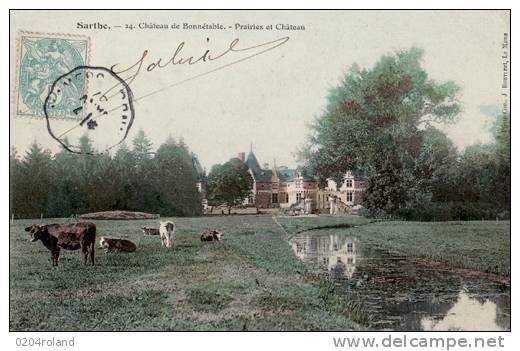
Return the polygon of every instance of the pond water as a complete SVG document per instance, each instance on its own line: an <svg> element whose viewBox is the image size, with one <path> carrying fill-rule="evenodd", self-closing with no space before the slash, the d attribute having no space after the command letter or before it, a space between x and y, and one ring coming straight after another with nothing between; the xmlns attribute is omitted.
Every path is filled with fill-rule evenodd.
<svg viewBox="0 0 520 351"><path fill-rule="evenodd" d="M465 277L439 268L416 263L405 256L390 252L365 246L356 238L339 235L313 235L304 233L292 237L289 242L296 256L308 263L317 265L328 272L335 282L339 291L350 299L357 300L370 318L370 324L374 329L389 330L418 330L433 331L464 330L468 331L483 330L487 331L510 330L510 289L502 284L482 279Z"/></svg>

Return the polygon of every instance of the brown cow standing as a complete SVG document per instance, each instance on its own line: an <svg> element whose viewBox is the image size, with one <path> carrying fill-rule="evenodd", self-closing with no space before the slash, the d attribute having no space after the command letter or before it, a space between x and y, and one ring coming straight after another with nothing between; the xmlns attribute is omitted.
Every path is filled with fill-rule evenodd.
<svg viewBox="0 0 520 351"><path fill-rule="evenodd" d="M96 225L90 222L81 222L73 224L60 224L38 225L34 224L24 229L30 233L32 243L40 239L44 246L48 248L51 252L52 265L57 266L58 264L60 249L73 250L81 249L84 255L84 264L86 264L89 257L93 267L94 263L95 239L96 231Z"/></svg>

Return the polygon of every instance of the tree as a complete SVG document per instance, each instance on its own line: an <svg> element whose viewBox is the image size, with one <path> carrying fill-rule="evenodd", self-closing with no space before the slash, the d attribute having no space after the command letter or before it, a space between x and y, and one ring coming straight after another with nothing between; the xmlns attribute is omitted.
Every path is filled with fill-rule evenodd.
<svg viewBox="0 0 520 351"><path fill-rule="evenodd" d="M133 156L137 164L141 164L146 160L152 159L152 143L146 136L143 130L139 130L136 136L133 140Z"/></svg>
<svg viewBox="0 0 520 351"><path fill-rule="evenodd" d="M452 82L439 83L429 78L427 72L421 67L422 49L412 48L406 51L400 51L392 55L383 56L372 69L361 69L355 63L341 83L329 92L326 109L311 125L311 134L307 142L299 152L300 160L305 163L305 167L320 178L341 178L346 170L360 171L370 178L376 177L387 165L388 156L392 153L398 158L400 169L400 181L404 189L410 192L409 198L418 185L415 172L417 160L420 154L424 136L421 130L432 123L453 123L460 109L456 99L459 88Z"/></svg>
<svg viewBox="0 0 520 351"><path fill-rule="evenodd" d="M34 141L24 158L14 170L17 172L16 177L12 179L11 189L13 194L12 210L17 217L28 218L36 218L42 215L47 216L47 205L51 191L52 181L52 163L50 151L44 150Z"/></svg>
<svg viewBox="0 0 520 351"><path fill-rule="evenodd" d="M253 187L253 180L249 172L248 168L243 162L236 158L233 158L226 163L213 166L208 176L208 203L213 206L224 205L228 205L228 213L231 213L231 207L241 204L249 195Z"/></svg>
<svg viewBox="0 0 520 351"><path fill-rule="evenodd" d="M16 148L12 147L10 149L9 162L9 166L10 176L9 174L10 194L9 199L10 213L13 214L16 212L19 212L23 205L19 190L19 185L21 173L21 162L18 154Z"/></svg>
<svg viewBox="0 0 520 351"><path fill-rule="evenodd" d="M492 191L496 175L495 146L491 144L486 145L480 144L467 146L460 158L459 165L459 170L456 191L460 193L460 200L467 202L495 202L495 197Z"/></svg>
<svg viewBox="0 0 520 351"><path fill-rule="evenodd" d="M81 200L81 195L79 192L80 187L79 170L80 166L78 160L80 155L75 154L70 152L62 146L61 150L54 156L53 179L53 187L48 204L48 208L49 216L54 217L66 217L79 212ZM63 142L68 146L68 139Z"/></svg>
<svg viewBox="0 0 520 351"><path fill-rule="evenodd" d="M92 167L89 173L88 182L85 186L83 195L89 211L101 211L125 209L125 194L124 190L125 182L124 175L121 168L112 159L107 153L95 155L92 160Z"/></svg>
<svg viewBox="0 0 520 351"><path fill-rule="evenodd" d="M130 169L135 167L135 161L134 156L132 152L125 143L122 143L119 147L117 151L114 156L114 160L116 160L122 165L124 165Z"/></svg>
<svg viewBox="0 0 520 351"><path fill-rule="evenodd" d="M511 184L510 135L510 118L509 114L497 114L493 126L490 130L495 139L493 143L472 145L467 147L461 155L457 163L455 180L455 184L451 190L452 195L457 197L458 200L467 203L472 203L472 206L476 208L493 209L497 215L502 212L508 212L510 209Z"/></svg>
<svg viewBox="0 0 520 351"><path fill-rule="evenodd" d="M154 174L151 178L152 188L152 196L158 198L157 206L157 211L164 215L192 216L201 214L202 210L201 198L196 186L197 178L197 174L193 165L192 154L185 144L178 144L170 139L160 146L152 161L152 167Z"/></svg>
<svg viewBox="0 0 520 351"><path fill-rule="evenodd" d="M381 170L369 180L369 184L363 198L363 203L367 209L371 211L375 214L379 214L379 212L388 213L394 213L406 203L406 192L402 185L401 174L401 165L397 156L393 151L385 161Z"/></svg>
<svg viewBox="0 0 520 351"><path fill-rule="evenodd" d="M196 187L197 175L193 161L194 155L185 144L176 144L172 138L159 147L153 158L143 133L138 138L136 155L123 144L113 157L108 153L96 153L89 138L84 135L80 141L80 149L86 154L74 154L64 148L53 157L49 151L43 150L35 142L24 157L20 158L13 147L10 151L10 210L19 218L36 218L42 215L56 217L67 217L71 215L97 211L120 210L131 210L158 213L165 216L193 216L201 214L202 207L200 195ZM141 163L136 162L140 157Z"/></svg>
<svg viewBox="0 0 520 351"><path fill-rule="evenodd" d="M414 176L416 180L413 192L421 197L417 201L424 201L425 197L435 201L453 201L457 199L457 192L455 192L457 175L458 161L458 157L457 150L450 139L444 133L437 129L431 126L420 132L422 143L418 154L415 161Z"/></svg>
<svg viewBox="0 0 520 351"><path fill-rule="evenodd" d="M134 198L134 181L136 181L135 172L136 174L136 161L132 152L125 143L122 143L115 154L112 162L114 163L120 177L122 189L118 200L120 209L131 209L131 204Z"/></svg>
<svg viewBox="0 0 520 351"><path fill-rule="evenodd" d="M146 136L143 130L139 130L132 142L133 148L127 159L128 164L132 164L132 171L129 178L132 195L131 199L129 203L129 208L133 210L150 211L154 210L160 196L153 191L153 180L155 176L155 166L152 160L153 155L151 142Z"/></svg>
<svg viewBox="0 0 520 351"><path fill-rule="evenodd" d="M501 122L498 128L496 138L496 172L494 193L500 207L504 210L509 210L511 199L511 143L510 114L503 114L501 117Z"/></svg>

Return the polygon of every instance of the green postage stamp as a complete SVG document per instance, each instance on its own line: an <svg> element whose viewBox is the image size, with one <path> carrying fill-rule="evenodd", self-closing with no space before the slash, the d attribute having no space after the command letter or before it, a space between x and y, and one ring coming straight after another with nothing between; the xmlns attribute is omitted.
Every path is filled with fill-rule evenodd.
<svg viewBox="0 0 520 351"><path fill-rule="evenodd" d="M15 108L16 115L23 117L44 117L43 106L53 82L59 77L79 66L88 65L89 49L89 41L88 37L59 34L49 34L20 32L18 45L19 49L18 64L16 73ZM68 89L70 94L60 96L50 117L66 119L78 119L77 115L73 113L69 107L73 101L78 101L84 93L85 87L84 80L74 81L74 89Z"/></svg>

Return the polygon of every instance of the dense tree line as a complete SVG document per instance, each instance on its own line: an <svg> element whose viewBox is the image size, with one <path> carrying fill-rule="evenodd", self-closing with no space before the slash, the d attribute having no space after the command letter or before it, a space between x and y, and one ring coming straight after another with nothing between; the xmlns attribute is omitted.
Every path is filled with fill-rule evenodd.
<svg viewBox="0 0 520 351"><path fill-rule="evenodd" d="M156 152L152 152L152 144L143 131L139 131L132 144L132 149L123 144L114 155L103 153L96 153L88 137L84 136L81 140L80 149L82 154L71 153L64 149L54 155L43 149L35 142L24 155L19 155L15 149L10 150L10 211L18 218L55 217L67 217L72 215L98 211L119 210L129 210L156 213L166 216L185 216L198 215L202 212L200 195L196 187L197 174L193 164L193 155L183 142L176 142L170 138L158 148Z"/></svg>
<svg viewBox="0 0 520 351"><path fill-rule="evenodd" d="M460 110L457 100L459 87L452 82L439 83L429 78L427 73L421 66L422 51L416 48L381 57L372 69L360 69L355 63L339 85L330 91L325 112L311 125L312 133L307 143L300 151L300 156L306 167L322 181L328 178L339 180L348 168L368 176L369 184L363 203L369 214L427 220L489 218L508 215L510 201L510 115L498 115L496 124L492 129L495 139L493 143L482 145L473 145L459 152L448 137L435 126L454 123Z"/></svg>

